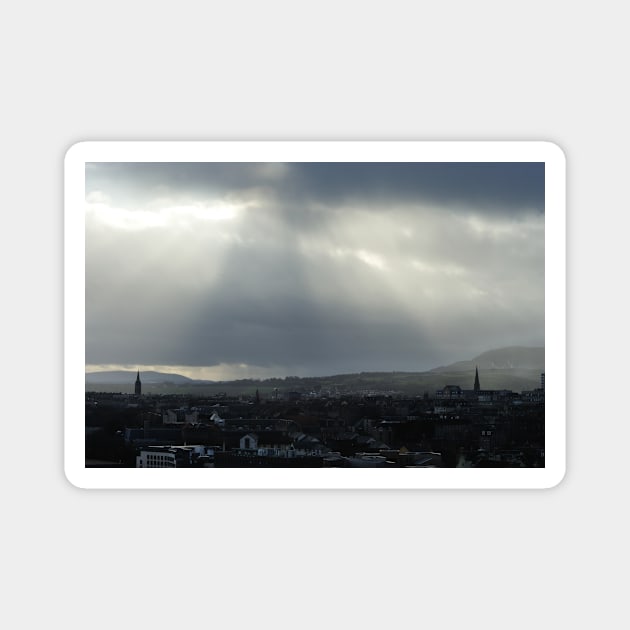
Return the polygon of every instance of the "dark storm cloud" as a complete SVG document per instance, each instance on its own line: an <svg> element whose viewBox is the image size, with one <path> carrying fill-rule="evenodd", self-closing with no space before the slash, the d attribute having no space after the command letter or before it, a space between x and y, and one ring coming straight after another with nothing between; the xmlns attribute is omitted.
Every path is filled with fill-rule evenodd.
<svg viewBox="0 0 630 630"><path fill-rule="evenodd" d="M317 163L293 165L288 190L294 200L304 197L333 204L351 201L367 201L378 204L381 209L384 202L413 202L434 203L440 205L471 206L514 211L525 209L542 211L544 207L544 164L538 163Z"/></svg>
<svg viewBox="0 0 630 630"><path fill-rule="evenodd" d="M544 163L294 163L290 164L226 163L148 163L111 164L88 164L86 191L107 190L113 203L122 198L127 203L148 204L156 197L169 195L192 198L266 190L273 195L277 206L287 206L299 215L302 209L314 203L336 206L345 203L365 203L367 208L377 204L380 210L392 203L432 203L459 208L463 206L506 212L524 210L544 211Z"/></svg>
<svg viewBox="0 0 630 630"><path fill-rule="evenodd" d="M348 371L424 369L502 345L544 344L544 168L536 164L91 164L87 170L86 263L86 362L92 364L173 365L204 366L235 364L268 367L281 375Z"/></svg>

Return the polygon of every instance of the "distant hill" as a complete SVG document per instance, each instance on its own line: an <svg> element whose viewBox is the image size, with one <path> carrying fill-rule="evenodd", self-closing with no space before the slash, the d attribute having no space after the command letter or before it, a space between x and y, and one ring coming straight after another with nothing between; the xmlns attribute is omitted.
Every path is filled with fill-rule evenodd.
<svg viewBox="0 0 630 630"><path fill-rule="evenodd" d="M120 370L116 371L85 372L85 380L86 384L116 384L127 385L135 383L137 371L127 371ZM140 376L142 384L169 383L180 385L198 382L182 375L173 373L164 373L152 371L141 371Z"/></svg>
<svg viewBox="0 0 630 630"><path fill-rule="evenodd" d="M315 390L360 391L372 390L401 392L406 395L416 395L440 389L446 385L458 385L464 389L473 389L475 366L479 369L480 384L482 389L505 389L517 392L534 389L540 386L540 375L545 369L544 348L506 347L485 352L470 360L458 362L423 372L365 372L353 374L340 374L323 377L256 379L245 379L227 382L216 382L192 379L178 374L147 371L140 371L143 393L174 393L204 395L211 395L219 393L238 394L254 394L257 389L261 395L269 395L276 389L281 392L290 391L307 392ZM136 371L109 371L85 373L85 391L120 391L133 392Z"/></svg>
<svg viewBox="0 0 630 630"><path fill-rule="evenodd" d="M536 370L543 373L545 364L545 347L523 347L515 346L487 351L468 361L462 361L429 370L434 373L452 372L467 372L474 371L476 366L481 370Z"/></svg>

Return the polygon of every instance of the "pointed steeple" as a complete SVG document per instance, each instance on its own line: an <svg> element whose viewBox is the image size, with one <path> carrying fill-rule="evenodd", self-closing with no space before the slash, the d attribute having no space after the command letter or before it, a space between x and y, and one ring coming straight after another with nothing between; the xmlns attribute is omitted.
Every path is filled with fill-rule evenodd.
<svg viewBox="0 0 630 630"><path fill-rule="evenodd" d="M135 383L135 395L141 395L141 383L139 373L139 369L137 372L137 377Z"/></svg>
<svg viewBox="0 0 630 630"><path fill-rule="evenodd" d="M478 367L476 366L475 380L474 383L474 390L475 392L479 392L480 391L480 387L478 371Z"/></svg>

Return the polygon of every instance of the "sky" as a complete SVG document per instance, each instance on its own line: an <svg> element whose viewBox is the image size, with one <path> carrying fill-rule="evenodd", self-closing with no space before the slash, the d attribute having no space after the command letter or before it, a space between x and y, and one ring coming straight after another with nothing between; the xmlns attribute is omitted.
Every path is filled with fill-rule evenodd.
<svg viewBox="0 0 630 630"><path fill-rule="evenodd" d="M506 346L544 346L544 163L367 163L87 163L86 168L86 370L131 369L166 371L211 380L321 375L368 371L422 371L461 360L468 360L485 351Z"/></svg>

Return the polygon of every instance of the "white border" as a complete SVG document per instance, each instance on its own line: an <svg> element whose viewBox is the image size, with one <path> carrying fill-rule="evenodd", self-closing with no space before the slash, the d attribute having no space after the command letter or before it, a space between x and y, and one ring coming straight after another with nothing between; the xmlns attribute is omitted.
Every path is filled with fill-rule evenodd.
<svg viewBox="0 0 630 630"><path fill-rule="evenodd" d="M566 469L566 165L564 152L551 142L382 142L378 141L180 142L106 142L78 142L68 150L65 157L64 362L64 397L65 419L64 460L66 478L78 488L231 489L439 489L444 488L533 489L552 488L563 479ZM491 469L454 468L402 469L263 469L133 469L85 468L84 401L85 343L85 162L137 162L340 162L344 161L377 162L545 162L545 361L546 387L545 468Z"/></svg>

